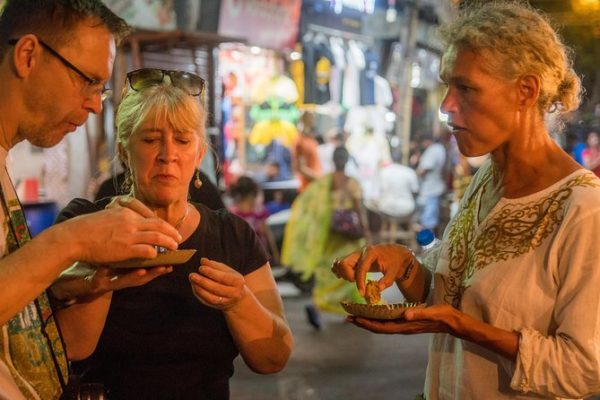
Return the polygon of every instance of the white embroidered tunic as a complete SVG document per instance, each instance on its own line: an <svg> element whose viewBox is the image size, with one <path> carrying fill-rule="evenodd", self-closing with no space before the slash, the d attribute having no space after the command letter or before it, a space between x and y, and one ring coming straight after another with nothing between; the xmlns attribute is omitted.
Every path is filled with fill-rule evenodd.
<svg viewBox="0 0 600 400"><path fill-rule="evenodd" d="M600 391L600 180L587 170L578 170L549 187L537 193L517 199L500 198L487 215L480 215L482 194L492 179L491 163L487 162L480 169L464 196L458 213L446 229L435 268L433 303L448 303L477 319L503 329L519 332L521 336L516 363L473 343L445 334L434 334L431 341L425 391L427 400L448 399L523 399L527 398L578 399Z"/></svg>

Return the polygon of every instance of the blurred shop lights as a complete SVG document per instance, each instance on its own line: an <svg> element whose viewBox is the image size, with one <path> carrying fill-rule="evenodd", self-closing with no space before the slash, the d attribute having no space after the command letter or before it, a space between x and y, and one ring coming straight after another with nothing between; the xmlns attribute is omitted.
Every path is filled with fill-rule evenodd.
<svg viewBox="0 0 600 400"><path fill-rule="evenodd" d="M600 0L571 0L571 4L574 11L580 13L584 13L595 12L600 11Z"/></svg>
<svg viewBox="0 0 600 400"><path fill-rule="evenodd" d="M391 23L395 22L397 18L397 12L395 8L388 8L386 11L386 22Z"/></svg>
<svg viewBox="0 0 600 400"><path fill-rule="evenodd" d="M302 58L302 54L300 52L296 51L292 51L289 56L289 57L292 61L296 61L301 59Z"/></svg>
<svg viewBox="0 0 600 400"><path fill-rule="evenodd" d="M421 86L421 68L418 62L413 62L411 67L411 80L410 84L412 88L417 88Z"/></svg>
<svg viewBox="0 0 600 400"><path fill-rule="evenodd" d="M390 111L389 111L385 113L385 118L386 122L391 123L395 122L396 120L396 115L394 112Z"/></svg>
<svg viewBox="0 0 600 400"><path fill-rule="evenodd" d="M396 1L397 0L388 0L388 7L386 11L386 22L391 23L395 22L397 18Z"/></svg>
<svg viewBox="0 0 600 400"><path fill-rule="evenodd" d="M333 9L336 14L341 14L344 8L344 7L352 9L360 12L369 14L373 14L375 9L375 0L324 0L330 3L330 7Z"/></svg>

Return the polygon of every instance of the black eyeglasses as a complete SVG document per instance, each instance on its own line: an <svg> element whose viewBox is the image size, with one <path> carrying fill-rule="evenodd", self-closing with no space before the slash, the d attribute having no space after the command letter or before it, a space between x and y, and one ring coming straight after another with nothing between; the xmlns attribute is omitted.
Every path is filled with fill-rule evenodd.
<svg viewBox="0 0 600 400"><path fill-rule="evenodd" d="M112 90L103 86L97 88L101 83L96 79L91 78L84 73L50 46L39 38L38 37L38 42L51 54L63 63L67 67L79 75L85 82L87 86L85 92L86 97L92 97L98 93L103 101L111 95ZM15 45L19 39L10 39L8 42L9 45Z"/></svg>
<svg viewBox="0 0 600 400"><path fill-rule="evenodd" d="M127 79L131 88L137 92L151 86L159 85L163 83L165 76L169 76L172 85L185 91L192 96L199 96L204 92L205 86L205 80L199 76L190 72L149 68L145 68L128 72Z"/></svg>

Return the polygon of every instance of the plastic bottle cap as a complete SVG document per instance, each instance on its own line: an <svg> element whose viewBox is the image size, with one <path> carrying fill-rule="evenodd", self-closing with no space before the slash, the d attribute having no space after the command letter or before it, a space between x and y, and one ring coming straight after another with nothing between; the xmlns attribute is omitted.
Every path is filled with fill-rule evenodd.
<svg viewBox="0 0 600 400"><path fill-rule="evenodd" d="M419 231L416 235L416 239L417 243L421 246L425 246L433 242L435 238L435 236L432 230L428 229L426 229Z"/></svg>

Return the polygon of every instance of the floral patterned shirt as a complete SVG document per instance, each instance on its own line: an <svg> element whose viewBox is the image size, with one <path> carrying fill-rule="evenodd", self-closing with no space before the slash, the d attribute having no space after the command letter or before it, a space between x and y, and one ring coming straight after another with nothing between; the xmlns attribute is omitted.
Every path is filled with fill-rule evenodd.
<svg viewBox="0 0 600 400"><path fill-rule="evenodd" d="M0 398L21 399L38 399L47 400L58 399L62 392L61 380L66 383L68 375L66 356L63 346L46 294L41 295L0 328ZM0 147L0 257L4 257L26 243L30 238L24 214L5 167L7 152Z"/></svg>

